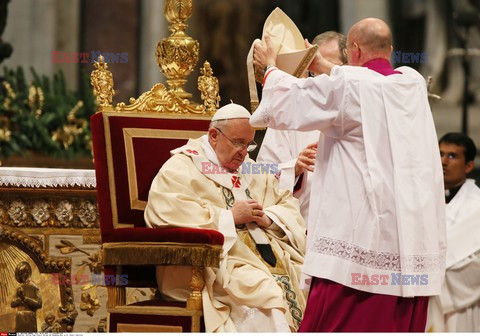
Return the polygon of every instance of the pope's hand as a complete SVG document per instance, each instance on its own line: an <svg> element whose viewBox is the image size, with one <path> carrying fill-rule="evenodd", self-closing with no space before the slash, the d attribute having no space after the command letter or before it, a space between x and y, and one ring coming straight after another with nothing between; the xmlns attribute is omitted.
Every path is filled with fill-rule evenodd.
<svg viewBox="0 0 480 336"><path fill-rule="evenodd" d="M239 201L235 202L231 209L235 225L245 224L251 222L256 222L259 218L264 216L263 208L257 201L253 200L247 200L245 201Z"/></svg>
<svg viewBox="0 0 480 336"><path fill-rule="evenodd" d="M259 226L266 228L270 227L272 223L272 220L265 214L263 214L263 216L257 218L255 221Z"/></svg>

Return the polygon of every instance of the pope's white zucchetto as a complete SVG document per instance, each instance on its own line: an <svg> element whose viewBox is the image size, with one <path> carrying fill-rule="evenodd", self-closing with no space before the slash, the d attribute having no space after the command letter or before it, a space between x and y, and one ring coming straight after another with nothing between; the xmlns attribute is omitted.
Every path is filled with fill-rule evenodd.
<svg viewBox="0 0 480 336"><path fill-rule="evenodd" d="M241 105L233 103L230 103L218 109L217 111L212 118L211 121L225 120L234 119L249 119L251 115L249 111Z"/></svg>

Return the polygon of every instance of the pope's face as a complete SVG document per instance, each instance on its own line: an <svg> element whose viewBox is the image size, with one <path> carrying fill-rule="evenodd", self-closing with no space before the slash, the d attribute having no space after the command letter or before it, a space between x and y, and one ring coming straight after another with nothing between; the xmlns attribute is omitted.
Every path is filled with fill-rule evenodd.
<svg viewBox="0 0 480 336"><path fill-rule="evenodd" d="M464 151L464 148L455 144L443 142L439 144L440 152L442 163L444 179L445 189L450 189L462 185L466 179L467 174L472 170L474 165L473 162L474 161L466 162Z"/></svg>
<svg viewBox="0 0 480 336"><path fill-rule="evenodd" d="M343 65L342 61L340 58L340 54L338 42L338 39L335 38L330 40L326 42L321 43L318 45L318 49L322 56L327 60L332 63L336 65ZM319 73L313 73L314 76L321 74Z"/></svg>
<svg viewBox="0 0 480 336"><path fill-rule="evenodd" d="M217 156L221 166L229 170L237 170L244 161L247 154L247 144L253 141L255 132L249 123L248 119L230 119L227 124L219 129L211 128L209 131L210 142Z"/></svg>
<svg viewBox="0 0 480 336"><path fill-rule="evenodd" d="M343 64L340 58L340 54L338 42L338 39L332 39L324 43L320 44L318 49L324 58L328 60L328 61L337 65L341 65Z"/></svg>

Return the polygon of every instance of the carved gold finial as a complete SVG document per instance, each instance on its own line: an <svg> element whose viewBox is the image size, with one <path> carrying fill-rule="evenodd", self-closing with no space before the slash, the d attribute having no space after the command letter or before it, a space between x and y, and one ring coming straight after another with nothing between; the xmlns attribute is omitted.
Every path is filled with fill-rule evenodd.
<svg viewBox="0 0 480 336"><path fill-rule="evenodd" d="M94 67L97 69L91 72L91 84L93 88L93 92L96 98L97 103L99 107L99 111L102 111L106 108L112 106L112 100L115 93L114 88L113 90L114 85L112 73L108 69L108 64L104 62L104 58L101 54L96 62L95 60Z"/></svg>
<svg viewBox="0 0 480 336"><path fill-rule="evenodd" d="M198 81L198 88L201 93L201 99L203 100L206 111L211 115L213 115L218 107L221 99L219 95L219 83L217 78L213 75L213 71L208 61L205 61L204 67L200 69L201 76L199 76Z"/></svg>
<svg viewBox="0 0 480 336"><path fill-rule="evenodd" d="M173 93L181 99L189 99L192 95L184 90L184 85L186 81L185 77L189 75L193 70L197 63L199 55L199 43L184 32L187 26L185 22L192 14L192 0L166 0L164 12L166 17L170 24L171 35L158 43L156 51L157 62L163 72L167 78L167 83L169 87L169 91Z"/></svg>

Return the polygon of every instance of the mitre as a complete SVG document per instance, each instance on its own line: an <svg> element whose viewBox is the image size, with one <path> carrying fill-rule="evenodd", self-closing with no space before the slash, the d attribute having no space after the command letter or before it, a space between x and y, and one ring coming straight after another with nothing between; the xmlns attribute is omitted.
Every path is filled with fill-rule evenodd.
<svg viewBox="0 0 480 336"><path fill-rule="evenodd" d="M281 9L277 7L272 12L267 18L264 24L262 36L262 42L267 34L271 37L272 45L277 54L277 58L276 67L296 77L303 77L307 75L307 69L314 57L318 46L314 45L308 48L305 47L304 38L295 24Z"/></svg>
<svg viewBox="0 0 480 336"><path fill-rule="evenodd" d="M264 24L262 36L262 42L265 43L264 39L267 34L270 36L273 47L277 54L276 65L279 69L297 77L306 77L308 68L313 60L318 47L317 45L313 45L307 48L305 45L304 38L295 24L281 9L276 7L267 18ZM254 69L253 62L253 50L254 44L259 42L258 38L253 43L247 58L247 66L250 96L252 108L252 113L258 105L258 95L255 80L261 83L263 82L263 69Z"/></svg>

